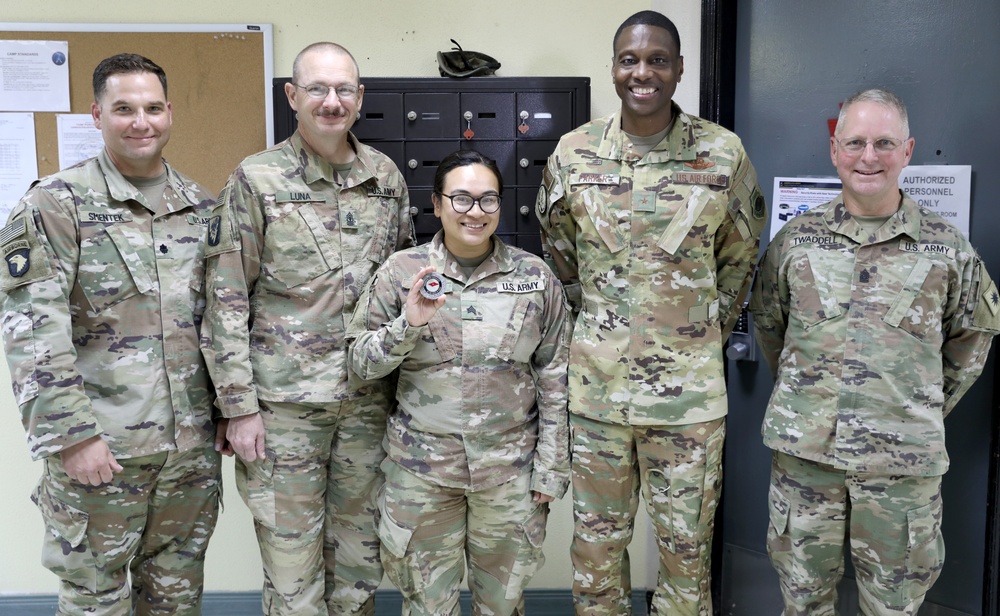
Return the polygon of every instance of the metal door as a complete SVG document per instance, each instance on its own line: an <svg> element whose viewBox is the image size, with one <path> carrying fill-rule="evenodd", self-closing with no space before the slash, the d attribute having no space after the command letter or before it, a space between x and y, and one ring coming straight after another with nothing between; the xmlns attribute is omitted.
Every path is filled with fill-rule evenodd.
<svg viewBox="0 0 1000 616"><path fill-rule="evenodd" d="M827 120L837 116L839 102L860 88L884 86L898 93L908 105L910 130L916 141L912 164L972 164L973 173L971 238L994 278L1000 276L1000 243L992 241L1000 221L992 189L986 181L1000 165L995 116L1000 103L1000 4L993 0L942 2L927 0L844 0L836 3L793 0L739 0L735 42L735 126L756 168L771 207L772 182L776 175L837 175L830 161ZM722 527L722 557L723 615L780 614L781 604L776 578L767 559L765 542L770 451L761 444L760 424L772 385L765 363L730 362L729 383L730 408L726 454ZM946 422L947 442L952 462L943 484L944 517L943 530L948 552L944 568L920 615L996 614L996 553L984 551L987 525L997 522L986 517L990 483L992 406L994 359ZM853 580L846 579L842 587L841 614L855 614L857 602ZM711 5L733 4L706 0Z"/></svg>

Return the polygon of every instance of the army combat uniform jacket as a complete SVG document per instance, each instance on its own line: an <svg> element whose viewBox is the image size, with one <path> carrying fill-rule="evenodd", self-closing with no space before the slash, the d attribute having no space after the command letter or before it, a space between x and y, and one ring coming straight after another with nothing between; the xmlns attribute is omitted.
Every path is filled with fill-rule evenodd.
<svg viewBox="0 0 1000 616"><path fill-rule="evenodd" d="M141 193L124 178L102 150L101 155L36 182L20 202L0 236L0 249L5 260L0 277L3 305L2 331L13 384L33 459L44 458L100 434L116 458L139 457L167 451L185 451L213 439L211 386L197 345L205 304L203 292L204 236L213 201L208 192L167 165L167 183L158 214L151 211Z"/></svg>
<svg viewBox="0 0 1000 616"><path fill-rule="evenodd" d="M380 270L360 301L350 328L352 369L365 379L386 377L398 367L397 411L390 415L387 433L388 457L413 473L440 485L482 491L506 483L528 471L532 473L530 489L560 498L569 484L567 389L566 375L570 326L562 286L541 259L494 238L494 251L468 281L443 243L441 231L427 244L393 255ZM424 327L408 326L405 317L405 304L412 277L429 264L445 277L445 303Z"/></svg>
<svg viewBox="0 0 1000 616"><path fill-rule="evenodd" d="M548 162L536 204L545 246L577 315L572 344L570 366L570 412L599 421L621 425L676 425L711 421L727 414L723 344L738 316L757 255L759 235L765 221L765 207L754 170L737 136L713 123L685 114L674 104L674 122L665 139L641 158L621 128L620 112L585 125L564 136Z"/></svg>
<svg viewBox="0 0 1000 616"><path fill-rule="evenodd" d="M401 174L388 157L348 136L358 158L342 184L330 164L314 153L296 131L288 140L244 160L232 175L220 196L209 225L206 280L208 300L207 323L202 343L219 396L217 404L226 418L257 413L259 400L322 403L362 396L372 384L348 383L345 334L346 323L362 290L381 263L395 250L414 245L407 190Z"/></svg>
<svg viewBox="0 0 1000 616"><path fill-rule="evenodd" d="M764 442L772 449L847 471L929 476L942 475L948 467L943 420L982 371L992 338L1000 328L1000 297L982 262L966 238L953 225L904 196L900 209L871 236L845 209L842 197L794 218L779 231L762 258L751 301L758 341L777 381L763 423Z"/></svg>

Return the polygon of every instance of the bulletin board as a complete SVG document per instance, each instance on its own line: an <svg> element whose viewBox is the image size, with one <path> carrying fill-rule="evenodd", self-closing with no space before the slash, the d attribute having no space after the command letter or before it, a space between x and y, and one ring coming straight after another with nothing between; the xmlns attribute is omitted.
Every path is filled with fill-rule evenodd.
<svg viewBox="0 0 1000 616"><path fill-rule="evenodd" d="M93 100L92 71L101 60L118 53L136 53L149 58L165 69L168 85L168 99L172 106L173 122L170 139L163 156L177 169L217 193L232 171L243 158L273 144L272 113L270 86L273 76L273 46L271 24L84 24L0 23L0 40L55 40L68 42L71 113L90 113ZM58 149L55 113L34 113L39 178L58 171Z"/></svg>

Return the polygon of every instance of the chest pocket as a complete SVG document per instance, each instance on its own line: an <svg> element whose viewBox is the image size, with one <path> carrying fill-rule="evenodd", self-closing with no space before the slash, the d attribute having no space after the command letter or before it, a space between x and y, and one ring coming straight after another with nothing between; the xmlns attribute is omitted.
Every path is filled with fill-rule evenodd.
<svg viewBox="0 0 1000 616"><path fill-rule="evenodd" d="M146 293L153 289L153 258L144 259L142 255L151 256L151 248L139 233L133 233L124 225L108 225L81 244L80 259L77 277L77 283L93 309L98 312L136 295Z"/></svg>
<svg viewBox="0 0 1000 616"><path fill-rule="evenodd" d="M902 329L917 338L923 340L942 331L942 308L947 300L947 272L945 267L936 265L930 258L920 258L911 269L900 291L890 305L883 319L887 324Z"/></svg>
<svg viewBox="0 0 1000 616"><path fill-rule="evenodd" d="M627 237L619 224L616 208L612 207L615 197L612 193L615 185L596 184L573 188L579 190L579 199L583 204L596 233L611 253L618 253L627 246Z"/></svg>
<svg viewBox="0 0 1000 616"><path fill-rule="evenodd" d="M522 294L498 293L497 301L498 313L489 315L491 325L495 328L496 337L499 341L497 348L497 357L501 360L528 364L541 341L540 320L541 307L532 299L540 293Z"/></svg>
<svg viewBox="0 0 1000 616"><path fill-rule="evenodd" d="M842 314L842 310L833 291L833 286L827 277L816 277L815 271L825 271L819 267L822 258L808 252L802 252L789 263L787 276L789 291L793 299L789 309L791 314L798 318L806 329Z"/></svg>
<svg viewBox="0 0 1000 616"><path fill-rule="evenodd" d="M336 235L329 231L312 204L305 204L284 215L271 220L272 212L266 212L269 219L265 240L266 249L270 251L270 258L263 259L265 272L291 289L308 282L327 272L341 267L340 252ZM278 204L274 207L278 210L286 210L290 204Z"/></svg>
<svg viewBox="0 0 1000 616"><path fill-rule="evenodd" d="M384 262L387 257L394 252L398 237L399 226L397 218L398 214L398 200L394 198L379 198L374 226L370 230L372 237L367 256L370 261L380 264Z"/></svg>
<svg viewBox="0 0 1000 616"><path fill-rule="evenodd" d="M448 362L456 358L461 347L461 324L457 305L461 304L461 295L452 292L452 281L445 279L445 291L446 303L430 320L427 325L427 332L422 337L411 353L409 359L416 369ZM405 312L405 305L406 297L410 289L410 283L406 282L401 285L401 310Z"/></svg>
<svg viewBox="0 0 1000 616"><path fill-rule="evenodd" d="M672 220L657 242L657 246L665 252L674 256L684 240L690 233L692 228L697 221L707 205L711 200L711 192L699 186L694 186L685 206L677 211Z"/></svg>

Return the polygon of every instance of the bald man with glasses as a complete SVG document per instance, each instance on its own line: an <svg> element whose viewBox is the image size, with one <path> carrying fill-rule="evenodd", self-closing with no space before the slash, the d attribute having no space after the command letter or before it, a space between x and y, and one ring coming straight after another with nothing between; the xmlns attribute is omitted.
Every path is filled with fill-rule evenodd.
<svg viewBox="0 0 1000 616"><path fill-rule="evenodd" d="M993 337L1000 329L1000 295L975 250L959 230L900 191L897 179L915 149L903 101L886 90L862 90L845 101L829 149L843 185L842 193L832 201L795 218L779 231L759 264L751 300L758 340L776 381L762 429L765 444L773 450L769 504L768 551L779 578L787 616L833 616L837 602L837 585L844 572L845 536L856 573L861 613L870 616L916 614L943 567L941 478L948 468L944 420L983 370Z"/></svg>
<svg viewBox="0 0 1000 616"><path fill-rule="evenodd" d="M364 90L355 58L340 45L324 42L307 46L294 60L292 82L284 87L291 107L297 112L298 128L288 140L244 160L230 178L209 221L206 280L208 303L202 345L218 396L217 406L228 421L226 446L237 454L237 488L253 514L264 570L263 609L267 615L373 615L373 594L382 577L375 523L375 495L382 481L379 469L389 396L383 382L365 382L349 374L346 362L345 321L375 270L392 252L414 245L407 190L400 172L386 156L358 142L349 130L359 116Z"/></svg>

